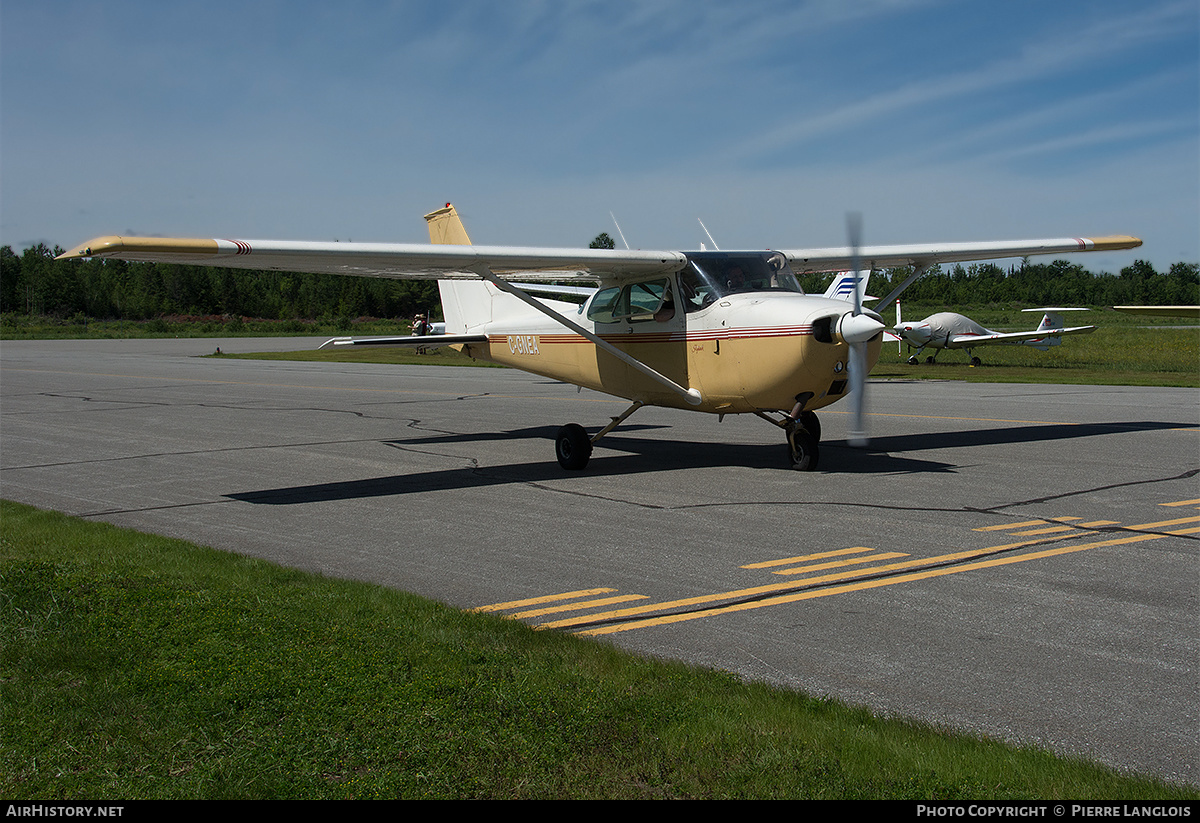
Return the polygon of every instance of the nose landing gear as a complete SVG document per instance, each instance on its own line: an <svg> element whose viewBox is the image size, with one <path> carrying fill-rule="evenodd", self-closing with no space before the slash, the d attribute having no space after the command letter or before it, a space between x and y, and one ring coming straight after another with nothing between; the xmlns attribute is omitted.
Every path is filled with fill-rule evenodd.
<svg viewBox="0 0 1200 823"><path fill-rule="evenodd" d="M811 411L799 411L793 410L793 414L784 416L780 421L762 412L756 412L757 416L784 429L788 447L789 463L793 469L800 471L812 471L817 468L819 461L819 443L821 435L821 426L816 414Z"/></svg>

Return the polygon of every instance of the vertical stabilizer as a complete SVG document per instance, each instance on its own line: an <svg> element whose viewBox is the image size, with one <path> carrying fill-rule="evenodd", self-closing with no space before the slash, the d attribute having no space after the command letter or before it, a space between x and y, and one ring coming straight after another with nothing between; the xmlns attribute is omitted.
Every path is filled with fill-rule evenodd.
<svg viewBox="0 0 1200 823"><path fill-rule="evenodd" d="M471 245L471 242L455 209L452 204L448 203L443 207L425 215L432 244Z"/></svg>
<svg viewBox="0 0 1200 823"><path fill-rule="evenodd" d="M481 280L438 280L447 334L463 334L473 332L493 318L493 300L501 293L490 284ZM432 244L471 245L471 241L453 205L448 203L443 207L425 215Z"/></svg>
<svg viewBox="0 0 1200 823"><path fill-rule="evenodd" d="M856 290L858 294L857 300L872 299L866 296L867 284L871 275L871 270L858 271L860 272L846 271L837 273L823 296L829 299L838 299L853 303L856 299Z"/></svg>

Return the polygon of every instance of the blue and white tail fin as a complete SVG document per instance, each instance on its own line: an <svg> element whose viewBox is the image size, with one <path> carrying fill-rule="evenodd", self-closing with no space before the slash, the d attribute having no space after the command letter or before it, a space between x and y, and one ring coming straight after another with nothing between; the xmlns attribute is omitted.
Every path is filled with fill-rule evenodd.
<svg viewBox="0 0 1200 823"><path fill-rule="evenodd" d="M845 271L837 273L830 285L823 296L829 299L835 299L855 303L855 288L860 289L861 300L874 299L867 296L866 291L871 273L870 269L857 272Z"/></svg>

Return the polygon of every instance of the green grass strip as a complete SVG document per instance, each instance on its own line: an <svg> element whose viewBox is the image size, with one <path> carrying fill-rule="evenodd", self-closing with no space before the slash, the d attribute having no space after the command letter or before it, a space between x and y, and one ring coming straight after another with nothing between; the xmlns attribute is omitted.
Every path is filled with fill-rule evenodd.
<svg viewBox="0 0 1200 823"><path fill-rule="evenodd" d="M908 365L909 350L884 342L879 361L870 374L873 379L956 380L977 383L1021 383L1174 387L1200 387L1200 327L1135 326L1127 324L1099 328L1091 334L1066 336L1061 345L1044 352L1025 346L996 345L982 346L972 350L984 363L977 367L970 366L966 350L939 350L935 364L923 362L934 350L922 352L920 365ZM223 356L253 359L353 363L452 365L495 365L471 359L449 348L434 349L424 354L397 347L362 347L354 349L254 353Z"/></svg>
<svg viewBox="0 0 1200 823"><path fill-rule="evenodd" d="M329 579L170 539L0 501L0 796L13 800L188 798L621 798L1198 799L1200 791L1120 774L1088 763L890 720L828 700L743 682L729 674L625 654L606 644L527 628L518 622L463 612L379 586Z"/></svg>

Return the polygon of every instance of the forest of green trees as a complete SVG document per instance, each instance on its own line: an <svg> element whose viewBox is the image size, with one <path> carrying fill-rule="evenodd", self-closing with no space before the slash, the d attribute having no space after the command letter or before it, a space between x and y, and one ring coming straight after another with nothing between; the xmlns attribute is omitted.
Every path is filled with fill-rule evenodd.
<svg viewBox="0 0 1200 823"><path fill-rule="evenodd" d="M38 244L17 255L10 246L0 247L0 313L17 315L124 320L146 320L167 316L232 316L278 320L325 320L351 317L410 318L419 311L441 315L435 282L224 269L174 264L131 263L101 259L55 261L61 250ZM958 306L1026 304L1030 306L1107 306L1133 304L1200 305L1200 267L1195 263L1176 263L1166 272L1158 272L1148 263L1138 259L1115 275L1091 273L1080 264L1057 260L1046 263L1027 263L1006 268L989 264L933 269L904 292L906 302ZM876 273L869 286L871 294L884 295L909 272L905 268ZM829 275L812 273L801 278L806 291L820 294L828 286Z"/></svg>
<svg viewBox="0 0 1200 823"><path fill-rule="evenodd" d="M98 259L67 261L53 259L63 251L39 244L18 255L8 246L0 247L0 312L7 314L123 320L144 320L167 316L232 316L281 320L315 320L365 316L411 318L419 311L441 310L436 282L224 269L188 265L141 263Z"/></svg>

